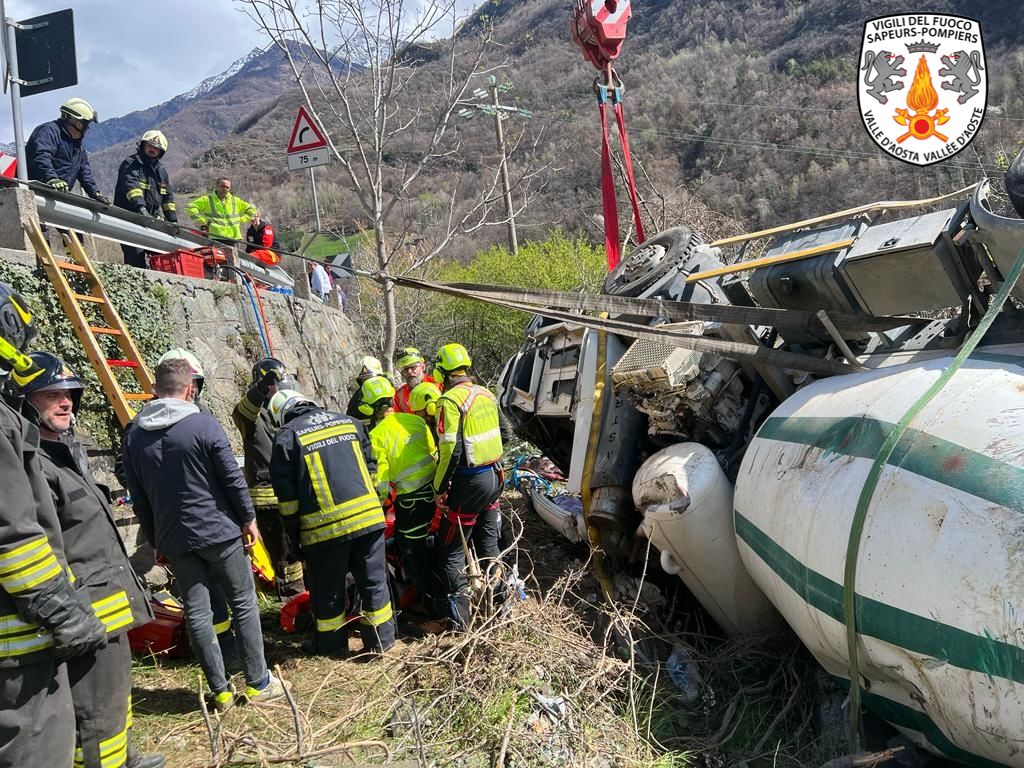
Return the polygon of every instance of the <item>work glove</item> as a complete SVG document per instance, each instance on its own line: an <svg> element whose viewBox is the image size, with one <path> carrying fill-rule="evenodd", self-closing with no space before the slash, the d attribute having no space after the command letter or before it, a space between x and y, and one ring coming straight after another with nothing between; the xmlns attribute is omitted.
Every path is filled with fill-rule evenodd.
<svg viewBox="0 0 1024 768"><path fill-rule="evenodd" d="M134 212L138 215L148 218L153 218L147 209L143 207L135 210Z"/></svg>
<svg viewBox="0 0 1024 768"><path fill-rule="evenodd" d="M111 200L102 194L97 192L97 193L91 195L93 200L107 206L112 205Z"/></svg>
<svg viewBox="0 0 1024 768"><path fill-rule="evenodd" d="M55 190L64 192L68 191L69 187L67 183L63 180L58 178L48 180L46 184Z"/></svg>
<svg viewBox="0 0 1024 768"><path fill-rule="evenodd" d="M269 369L257 383L257 389L265 400L268 395L270 387L275 386L282 380L281 374L278 369Z"/></svg>
<svg viewBox="0 0 1024 768"><path fill-rule="evenodd" d="M167 222L173 223L177 223L178 221L177 215L174 211L169 213L165 213L165 217Z"/></svg>
<svg viewBox="0 0 1024 768"><path fill-rule="evenodd" d="M54 643L54 654L58 661L90 653L105 647L107 643L106 629L93 612L84 595L80 597L68 581L62 578L57 580L33 600L25 616L29 620L52 632Z"/></svg>

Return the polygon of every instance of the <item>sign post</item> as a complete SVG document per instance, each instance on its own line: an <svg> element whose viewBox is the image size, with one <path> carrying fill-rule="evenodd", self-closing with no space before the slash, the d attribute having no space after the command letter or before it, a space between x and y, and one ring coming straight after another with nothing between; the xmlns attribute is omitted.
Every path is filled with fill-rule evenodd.
<svg viewBox="0 0 1024 768"><path fill-rule="evenodd" d="M314 167L330 164L331 152L322 129L315 122L304 106L300 105L293 127L287 149L288 166L290 170L309 169L312 195L316 219L317 231L321 231L321 223L315 179Z"/></svg>
<svg viewBox="0 0 1024 768"><path fill-rule="evenodd" d="M78 84L74 36L73 11L69 9L17 22L6 17L2 0L0 0L0 19L3 25L2 41L8 70L5 86L10 85L11 92L12 116L16 148L18 179L27 180L27 167L20 98Z"/></svg>

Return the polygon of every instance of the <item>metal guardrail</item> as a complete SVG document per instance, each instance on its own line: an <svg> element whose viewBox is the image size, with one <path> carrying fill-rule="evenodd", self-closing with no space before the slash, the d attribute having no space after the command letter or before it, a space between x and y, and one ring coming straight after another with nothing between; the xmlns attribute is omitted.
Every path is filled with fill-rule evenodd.
<svg viewBox="0 0 1024 768"><path fill-rule="evenodd" d="M24 182L12 179L0 179L0 186L25 186L32 190L39 220L45 225L69 229L154 252L168 252L180 249L193 249L198 247L223 245L183 226L147 217L112 206L108 206L76 194L56 191L38 182ZM237 266L253 278L275 286L294 287L295 280L281 267L262 264L246 257L244 252L240 252Z"/></svg>

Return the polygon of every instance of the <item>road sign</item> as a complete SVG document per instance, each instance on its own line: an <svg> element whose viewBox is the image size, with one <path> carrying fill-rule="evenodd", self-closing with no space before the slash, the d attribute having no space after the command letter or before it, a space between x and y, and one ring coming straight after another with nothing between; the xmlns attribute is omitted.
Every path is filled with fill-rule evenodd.
<svg viewBox="0 0 1024 768"><path fill-rule="evenodd" d="M288 166L289 170L301 170L329 164L331 158L330 151L327 147L322 147L311 151L295 152L288 154Z"/></svg>
<svg viewBox="0 0 1024 768"><path fill-rule="evenodd" d="M304 107L300 105L293 127L286 153L307 153L311 150L315 150L327 147L327 141L323 133Z"/></svg>
<svg viewBox="0 0 1024 768"><path fill-rule="evenodd" d="M75 45L73 11L68 9L20 21L14 28L17 51L18 75L21 80L20 96L24 97L78 84Z"/></svg>

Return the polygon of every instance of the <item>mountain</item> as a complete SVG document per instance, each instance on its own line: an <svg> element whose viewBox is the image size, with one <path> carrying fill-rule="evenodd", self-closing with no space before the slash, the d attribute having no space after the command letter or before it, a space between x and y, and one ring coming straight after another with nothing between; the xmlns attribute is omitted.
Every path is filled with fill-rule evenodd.
<svg viewBox="0 0 1024 768"><path fill-rule="evenodd" d="M257 48L235 62L225 71L203 81L193 89L161 104L120 117L105 120L90 129L86 141L93 167L103 189L113 188L119 163L133 152L142 133L155 128L164 131L170 145L164 163L172 174L185 165L193 155L226 138L263 114L275 101L280 93L295 87L291 69L283 52L272 46L266 49Z"/></svg>
<svg viewBox="0 0 1024 768"><path fill-rule="evenodd" d="M655 0L634 6L628 36L615 69L625 84L624 107L648 232L690 222L714 236L727 228L757 229L881 199L920 198L960 188L986 174L996 179L1024 133L1024 60L1016 41L1024 37L1024 21L1017 0L925 0L915 12L953 13L980 19L985 37L989 79L989 113L972 145L948 162L922 168L895 161L875 146L861 124L856 94L861 36L865 19L906 11L900 0L686 0ZM502 100L532 112L532 119L511 118L504 123L508 144L535 148L532 156L550 164L534 188L539 193L517 220L521 239L541 238L552 226L600 237L593 222L601 209L598 117L592 87L596 73L568 38L569 12L563 0L493 0L460 33L467 42L486 24L493 24L497 43L486 65L515 87ZM167 160L177 189L185 192L206 189L215 174L231 174L239 194L265 211L278 228L311 229L314 221L306 174L288 172L283 151L301 98L283 56L272 48L250 57L218 82L199 86L188 102L157 123L172 141ZM429 208L492 170L496 161L492 121L458 120L459 153L440 158L423 171L402 213L427 222ZM349 233L363 225L349 181L337 165L316 169L324 226ZM421 85L404 94L429 113L433 83L444 79L446 61L420 54ZM111 188L113 171L144 128L138 123L123 141L95 155ZM489 227L447 251L454 259L504 239L504 227ZM425 135L406 133L386 149L395 168L413 158ZM510 159L513 177L527 169L521 152ZM620 221L630 220L619 178ZM342 139L324 101L327 131Z"/></svg>

